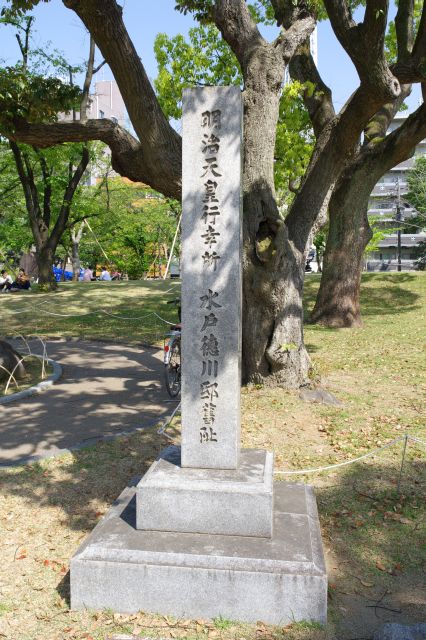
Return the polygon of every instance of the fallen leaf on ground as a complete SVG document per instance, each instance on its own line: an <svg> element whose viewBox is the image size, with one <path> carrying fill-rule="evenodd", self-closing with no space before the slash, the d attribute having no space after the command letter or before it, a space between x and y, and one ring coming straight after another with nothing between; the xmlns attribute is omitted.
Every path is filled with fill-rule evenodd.
<svg viewBox="0 0 426 640"><path fill-rule="evenodd" d="M374 585L374 583L365 581L361 579L360 580L361 584L364 586L370 588L368 587L373 587Z"/></svg>

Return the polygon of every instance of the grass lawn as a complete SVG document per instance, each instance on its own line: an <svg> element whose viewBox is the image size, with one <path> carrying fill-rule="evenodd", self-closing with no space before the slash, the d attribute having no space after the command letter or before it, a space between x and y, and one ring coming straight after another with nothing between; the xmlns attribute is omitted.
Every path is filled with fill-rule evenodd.
<svg viewBox="0 0 426 640"><path fill-rule="evenodd" d="M317 640L369 638L382 621L412 622L423 619L426 604L425 503L425 447L411 440L408 445L399 493L397 487L401 465L402 441L363 462L320 473L290 476L290 480L314 484L316 490L329 577L329 623L326 629L305 623L279 627L235 624L227 620L179 620L141 613L133 616L122 616L107 612L75 612L68 610L68 568L71 555L133 475L143 474L168 440L154 429L38 464L0 471L0 640L105 639L116 634L137 634L162 638L220 638L224 640ZM424 422L425 367L424 358L426 274L421 273L365 274L362 287L363 329L336 331L306 324L305 338L314 363L315 377L344 404L339 408L302 402L296 392L251 387L242 389L242 446L274 449L276 471L292 471L348 461L406 434L426 441ZM60 335L157 342L167 327L155 316L140 317L153 312L172 321L176 311L164 302L178 295L178 282L131 282L121 283L65 284L54 294L17 294L1 297L0 317L8 335L21 333L47 336ZM311 309L319 281L318 276L310 275L306 283L306 307ZM180 425L178 418L168 430L169 438L178 441ZM81 318L62 318L49 313L81 314Z"/></svg>
<svg viewBox="0 0 426 640"><path fill-rule="evenodd" d="M161 340L167 326L158 316L165 320L177 322L176 306L167 305L167 301L179 297L180 285L177 281L160 281L149 281L74 283L60 283L57 292L50 293L18 292L0 297L2 323L5 328L4 333L8 335L38 335L44 337L77 337L89 339L99 339L120 340L124 342L146 342L150 343Z"/></svg>

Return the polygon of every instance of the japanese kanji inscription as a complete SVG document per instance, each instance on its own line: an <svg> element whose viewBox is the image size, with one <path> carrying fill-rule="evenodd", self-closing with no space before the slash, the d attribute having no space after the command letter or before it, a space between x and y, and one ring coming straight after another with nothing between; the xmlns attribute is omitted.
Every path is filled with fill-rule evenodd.
<svg viewBox="0 0 426 640"><path fill-rule="evenodd" d="M242 104L240 88L234 87L208 87L185 90L183 98L183 203L182 238L182 466L204 468L232 469L238 467L240 446L240 399L241 291L241 176Z"/></svg>

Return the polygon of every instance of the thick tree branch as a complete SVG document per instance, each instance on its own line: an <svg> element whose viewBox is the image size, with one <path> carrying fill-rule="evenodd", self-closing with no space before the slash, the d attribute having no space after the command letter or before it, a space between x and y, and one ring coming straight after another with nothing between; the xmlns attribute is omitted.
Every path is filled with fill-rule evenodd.
<svg viewBox="0 0 426 640"><path fill-rule="evenodd" d="M94 75L99 72L102 67L106 64L106 61L104 59L98 66L93 69L93 75Z"/></svg>
<svg viewBox="0 0 426 640"><path fill-rule="evenodd" d="M397 13L395 19L395 23L397 46L397 58L399 62L404 62L410 58L413 45L413 24L414 0L399 0Z"/></svg>
<svg viewBox="0 0 426 640"><path fill-rule="evenodd" d="M365 10L364 21L359 26L359 30L361 30L366 41L368 41L372 50L376 56L381 56L383 52L385 33L386 33L387 21L389 6L389 0L367 0Z"/></svg>
<svg viewBox="0 0 426 640"><path fill-rule="evenodd" d="M45 224L48 229L50 225L51 213L51 202L52 188L50 179L51 175L45 158L37 147L33 147L38 159L42 173L43 183L44 187L43 192L43 219Z"/></svg>
<svg viewBox="0 0 426 640"><path fill-rule="evenodd" d="M279 46L281 48L283 57L286 63L289 62L300 45L306 41L314 30L315 28L316 22L313 16L309 16L298 21L291 25L286 31L282 31L280 35L275 42L275 46Z"/></svg>
<svg viewBox="0 0 426 640"><path fill-rule="evenodd" d="M298 21L310 17L316 18L313 7L303 0L299 0L298 2L294 2L294 0L271 0L271 4L273 7L278 26L282 26L286 29L288 29Z"/></svg>
<svg viewBox="0 0 426 640"><path fill-rule="evenodd" d="M361 85L338 114L326 124L317 139L313 153L299 192L286 219L289 236L295 243L299 242L298 248L300 252L304 253L305 247L299 240L302 236L300 229L311 229L320 208L320 204L330 195L330 186L335 184L347 165L353 158L360 145L360 137L365 126L382 105L382 101L376 96L372 95L370 90Z"/></svg>
<svg viewBox="0 0 426 640"><path fill-rule="evenodd" d="M419 82L426 83L426 9L424 4L415 41L413 46L414 35L413 31L414 25L414 5L413 0L400 0L397 15L395 21L397 35L398 57L396 64L391 67L392 73L398 78L400 82L406 84Z"/></svg>
<svg viewBox="0 0 426 640"><path fill-rule="evenodd" d="M375 152L385 158L386 165L385 171L392 168L412 155L416 147L426 136L426 105L424 103L404 121L402 125L386 136L385 140L379 145Z"/></svg>
<svg viewBox="0 0 426 640"><path fill-rule="evenodd" d="M87 122L87 114L89 103L89 96L90 88L94 72L95 50L96 45L94 39L90 34L89 55L85 77L84 81L83 86L82 96L80 106L80 122Z"/></svg>
<svg viewBox="0 0 426 640"><path fill-rule="evenodd" d="M416 37L415 42L413 48L413 55L414 59L420 62L421 59L425 57L426 51L426 4L424 3Z"/></svg>
<svg viewBox="0 0 426 640"><path fill-rule="evenodd" d="M263 38L260 33L248 10L245 0L218 0L215 4L215 24L221 32L223 37L229 45L235 54L240 64L244 76L247 75L250 62L254 52L261 46L267 46L267 42Z"/></svg>
<svg viewBox="0 0 426 640"><path fill-rule="evenodd" d="M335 114L332 98L331 90L323 81L312 57L308 40L299 47L289 64L290 74L293 79L303 83L310 82L314 87L313 91L307 88L304 92L304 102L309 114L314 130L316 137L319 135L328 122L334 118Z"/></svg>
<svg viewBox="0 0 426 640"><path fill-rule="evenodd" d="M25 167L25 171L29 187L31 191L31 196L33 204L33 210L38 219L40 211L38 192L35 179L33 170L28 153L25 151L22 152L19 150L21 156Z"/></svg>
<svg viewBox="0 0 426 640"><path fill-rule="evenodd" d="M356 36L357 26L356 22L354 21L346 0L325 0L324 3L326 5L327 13L337 38L348 54L351 49L353 40Z"/></svg>
<svg viewBox="0 0 426 640"><path fill-rule="evenodd" d="M122 17L122 9L115 0L63 0L63 4L77 14L93 37L104 58L110 67L121 92L131 121L141 143L140 152L156 167L157 183L170 185L168 190L163 192L174 197L181 191L181 139L175 130L170 126L161 109L143 66L125 27Z"/></svg>
<svg viewBox="0 0 426 640"><path fill-rule="evenodd" d="M151 185L155 189L170 197L180 199L180 181L178 185L159 172L156 160L142 150L140 144L132 135L119 125L108 119L99 120L89 120L85 123L64 121L45 124L33 124L20 120L15 123L15 132L9 136L12 140L29 144L42 148L50 147L63 142L80 142L94 140L99 140L108 145L111 150L111 157L113 169L118 173L134 181L141 181Z"/></svg>
<svg viewBox="0 0 426 640"><path fill-rule="evenodd" d="M395 100L382 106L370 121L364 131L364 141L363 146L370 145L375 145L379 140L384 139L390 124L406 98L411 92L411 85L402 85L401 95Z"/></svg>
<svg viewBox="0 0 426 640"><path fill-rule="evenodd" d="M388 11L388 0L367 0L364 19L362 23L356 24L353 20L346 0L323 0L333 28L341 44L350 57L356 68L363 86L383 101L394 100L400 93L400 84L390 70L384 56L384 40Z"/></svg>

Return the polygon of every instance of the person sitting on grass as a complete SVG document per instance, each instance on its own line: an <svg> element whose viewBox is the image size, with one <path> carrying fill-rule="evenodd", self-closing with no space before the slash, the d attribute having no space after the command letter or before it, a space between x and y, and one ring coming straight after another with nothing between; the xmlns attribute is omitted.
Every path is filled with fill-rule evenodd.
<svg viewBox="0 0 426 640"><path fill-rule="evenodd" d="M11 288L13 281L12 277L8 274L6 270L2 270L1 272L0 281L0 291L4 292L9 290Z"/></svg>
<svg viewBox="0 0 426 640"><path fill-rule="evenodd" d="M105 266L103 266L101 271L100 280L103 281L111 281L111 276L109 272Z"/></svg>
<svg viewBox="0 0 426 640"><path fill-rule="evenodd" d="M93 271L88 265L84 270L83 276L82 279L83 282L90 282L94 279L93 276Z"/></svg>
<svg viewBox="0 0 426 640"><path fill-rule="evenodd" d="M13 282L11 286L11 290L29 290L31 285L30 284L30 280L24 269L20 268L19 271L17 279Z"/></svg>

